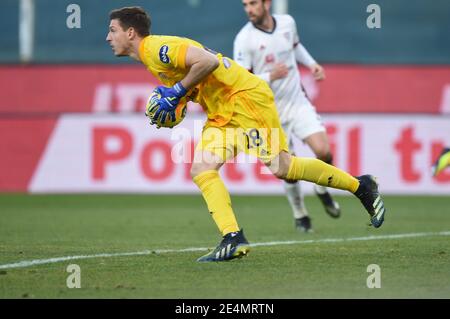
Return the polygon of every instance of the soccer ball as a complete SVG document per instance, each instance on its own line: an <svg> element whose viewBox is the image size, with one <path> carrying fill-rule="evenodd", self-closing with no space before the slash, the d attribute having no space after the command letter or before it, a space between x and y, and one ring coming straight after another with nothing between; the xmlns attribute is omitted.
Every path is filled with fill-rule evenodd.
<svg viewBox="0 0 450 319"><path fill-rule="evenodd" d="M150 119L151 125L156 124L157 128L163 127L172 128L180 123L185 117L187 110L187 101L185 97L181 98L175 110L175 118L174 122L169 114L163 124L161 121L161 116L158 118L154 118L156 113L159 108L160 103L161 95L158 90L154 89L147 102L146 107L146 114Z"/></svg>

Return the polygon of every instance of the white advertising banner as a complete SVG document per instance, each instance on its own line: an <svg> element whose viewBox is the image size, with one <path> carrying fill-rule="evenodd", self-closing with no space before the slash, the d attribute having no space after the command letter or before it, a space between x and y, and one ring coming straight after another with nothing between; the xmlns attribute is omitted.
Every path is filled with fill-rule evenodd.
<svg viewBox="0 0 450 319"><path fill-rule="evenodd" d="M60 117L30 182L29 191L34 193L51 192L59 193L78 192L130 192L153 193L199 193L191 180L189 171L194 145L199 140L204 118L187 118L174 129L157 129L149 124L143 115L94 115L67 114ZM433 178L430 170L432 163L443 147L450 145L450 118L434 116L355 115L322 116L327 128L334 157L334 164L354 175L371 174L377 176L382 193L409 194L450 194L450 170L444 171L440 176ZM254 159L241 154L234 163L226 164L220 173L232 194L282 194L283 190L281 182L272 177L262 165ZM294 148L297 155L313 157L311 151L297 140ZM311 183L304 183L303 189L309 194L312 190Z"/></svg>

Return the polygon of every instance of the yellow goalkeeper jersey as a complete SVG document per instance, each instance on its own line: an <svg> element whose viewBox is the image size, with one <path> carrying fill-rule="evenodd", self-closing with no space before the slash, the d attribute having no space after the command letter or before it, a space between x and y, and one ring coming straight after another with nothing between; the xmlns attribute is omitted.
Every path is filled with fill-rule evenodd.
<svg viewBox="0 0 450 319"><path fill-rule="evenodd" d="M252 89L264 82L231 59L209 49L194 40L179 37L169 36L150 35L144 38L140 44L139 53L141 60L148 70L166 86L172 86L184 78L189 71L185 64L186 53L189 46L194 46L206 49L216 55L219 61L219 66L208 76L194 88L189 91L187 95L189 99L200 104L203 108L207 115L211 125L220 127L228 123L233 115L235 105L232 101L231 97L238 92Z"/></svg>

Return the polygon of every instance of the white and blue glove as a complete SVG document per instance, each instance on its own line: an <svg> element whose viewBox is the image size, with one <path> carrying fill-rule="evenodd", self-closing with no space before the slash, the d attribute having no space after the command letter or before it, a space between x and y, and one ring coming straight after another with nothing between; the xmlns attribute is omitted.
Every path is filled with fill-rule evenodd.
<svg viewBox="0 0 450 319"><path fill-rule="evenodd" d="M175 121L176 119L175 111L180 100L183 97L187 94L187 91L179 81L172 87L158 86L156 89L161 95L159 102L159 109L155 112L154 119L157 120L161 115L160 123L164 124L166 120L168 115L170 116L172 121Z"/></svg>

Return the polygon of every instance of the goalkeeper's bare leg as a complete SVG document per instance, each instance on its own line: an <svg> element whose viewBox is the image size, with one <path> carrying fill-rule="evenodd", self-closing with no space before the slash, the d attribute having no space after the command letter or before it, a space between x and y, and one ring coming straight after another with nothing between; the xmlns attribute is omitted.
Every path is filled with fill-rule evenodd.
<svg viewBox="0 0 450 319"><path fill-rule="evenodd" d="M378 192L378 186L373 176L365 175L354 177L342 170L317 159L311 158L304 158L293 156L283 150L270 162L265 163L273 174L277 177L284 180L303 180L312 182L319 185L349 191L359 198L370 216L371 225L377 228L381 226L384 220L385 210L384 204Z"/></svg>

